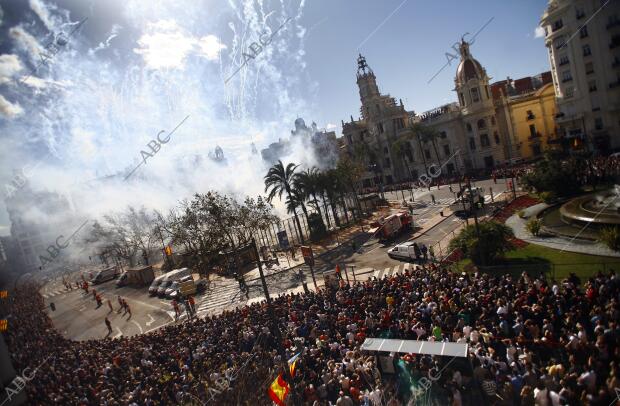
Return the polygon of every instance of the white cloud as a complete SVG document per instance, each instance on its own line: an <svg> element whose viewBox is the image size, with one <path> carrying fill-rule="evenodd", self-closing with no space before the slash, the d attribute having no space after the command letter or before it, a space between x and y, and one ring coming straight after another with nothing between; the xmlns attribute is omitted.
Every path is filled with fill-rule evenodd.
<svg viewBox="0 0 620 406"><path fill-rule="evenodd" d="M0 115L1 115L7 118L13 118L23 113L23 109L21 107L18 103L12 103L5 99L4 96L0 95Z"/></svg>
<svg viewBox="0 0 620 406"><path fill-rule="evenodd" d="M14 74L22 70L23 67L20 61L18 56L13 54L4 54L0 56L0 84L8 82Z"/></svg>
<svg viewBox="0 0 620 406"><path fill-rule="evenodd" d="M534 32L534 37L537 38L541 38L545 36L545 32L543 27L537 26Z"/></svg>
<svg viewBox="0 0 620 406"><path fill-rule="evenodd" d="M226 49L226 46L219 41L219 38L214 35L208 35L199 39L183 31L174 20L160 20L155 23L149 23L145 34L142 35L138 41L139 47L134 49L135 53L142 55L147 66L153 69L170 68L183 69L188 56L194 54L204 57L208 60L217 60L222 49Z"/></svg>
<svg viewBox="0 0 620 406"><path fill-rule="evenodd" d="M54 26L49 12L45 5L39 0L30 0L29 5L32 10L39 18L41 20L48 30L53 31Z"/></svg>
<svg viewBox="0 0 620 406"><path fill-rule="evenodd" d="M204 37L203 37L198 41L198 45L200 49L200 53L205 56L209 60L217 60L222 49L228 48L218 40L220 39L214 35L209 35Z"/></svg>
<svg viewBox="0 0 620 406"><path fill-rule="evenodd" d="M20 48L25 49L30 55L34 59L38 59L43 50L43 48L36 39L36 38L26 31L21 26L12 27L9 31L9 35L16 41Z"/></svg>
<svg viewBox="0 0 620 406"><path fill-rule="evenodd" d="M168 68L183 68L187 56L193 48L195 41L193 38L185 35L178 26L175 21L167 20L161 20L156 23L149 23L147 30L149 33L142 35L138 42L139 48L134 49L134 52L142 55L147 66L153 69Z"/></svg>

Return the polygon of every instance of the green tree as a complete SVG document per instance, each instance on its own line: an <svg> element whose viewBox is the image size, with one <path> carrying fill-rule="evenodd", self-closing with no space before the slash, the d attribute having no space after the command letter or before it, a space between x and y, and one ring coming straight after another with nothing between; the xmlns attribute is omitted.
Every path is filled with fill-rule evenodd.
<svg viewBox="0 0 620 406"><path fill-rule="evenodd" d="M599 237L602 242L609 248L614 251L620 251L620 227L604 227L600 232Z"/></svg>
<svg viewBox="0 0 620 406"><path fill-rule="evenodd" d="M527 189L534 190L538 193L551 192L557 196L570 196L580 192L580 187L578 182L580 170L579 162L574 160L560 161L547 156L536 164L532 171L522 176L521 181Z"/></svg>
<svg viewBox="0 0 620 406"><path fill-rule="evenodd" d="M285 168L281 160L280 160L270 168L264 178L265 186L265 192L268 192L267 201L270 202L277 196L281 199L283 193L285 193L292 203L296 199L292 197L293 189L293 183L295 179L295 172L298 166L293 163L289 163ZM303 243L304 239L300 222L296 210L293 211L296 224L299 231L301 243Z"/></svg>
<svg viewBox="0 0 620 406"><path fill-rule="evenodd" d="M308 168L302 171L295 177L294 182L295 189L303 190L306 196L312 197L311 201L311 205L317 212L322 221L321 211L317 196L319 192L319 170L315 167L311 167L313 168Z"/></svg>
<svg viewBox="0 0 620 406"><path fill-rule="evenodd" d="M414 123L411 128L419 142L420 148L422 148L422 143L426 144L426 143L430 142L434 150L437 160L438 164L441 169L442 163L438 151L437 144L437 140L440 136L436 129L432 127L419 123ZM423 156L425 166L426 168L426 161L425 154L421 151ZM428 175L428 168L425 169Z"/></svg>
<svg viewBox="0 0 620 406"><path fill-rule="evenodd" d="M474 225L466 226L449 244L451 250L459 249L465 257L470 258L474 264L481 265L490 265L495 260L501 257L506 252L513 248L510 240L514 235L511 228L503 224L492 221L488 221L479 223L479 233Z"/></svg>

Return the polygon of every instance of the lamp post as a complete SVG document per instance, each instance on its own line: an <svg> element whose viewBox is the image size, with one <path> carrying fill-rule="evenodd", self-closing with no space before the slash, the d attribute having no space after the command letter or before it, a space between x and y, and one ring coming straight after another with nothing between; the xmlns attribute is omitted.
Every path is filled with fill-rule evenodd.
<svg viewBox="0 0 620 406"><path fill-rule="evenodd" d="M277 348L283 364L283 372L285 379L290 384L291 395L294 405L299 404L299 398L296 391L292 376L291 375L286 356L285 351L282 345L282 338L280 330L278 327L278 323L274 313L272 304L267 285L263 271L261 262L256 244L254 236L252 239L252 244L256 260L258 267L264 295L265 295L267 306L267 310L277 342Z"/></svg>

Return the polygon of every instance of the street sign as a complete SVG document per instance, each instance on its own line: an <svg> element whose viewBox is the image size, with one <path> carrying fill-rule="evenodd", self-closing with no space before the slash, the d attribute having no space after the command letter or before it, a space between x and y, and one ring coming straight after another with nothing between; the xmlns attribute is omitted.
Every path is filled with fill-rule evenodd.
<svg viewBox="0 0 620 406"><path fill-rule="evenodd" d="M277 236L279 243L281 249L285 250L290 248L290 245L287 234L285 230L277 232Z"/></svg>
<svg viewBox="0 0 620 406"><path fill-rule="evenodd" d="M310 246L301 246L301 251L304 258L304 262L309 266L313 266L314 265L314 261L313 252Z"/></svg>

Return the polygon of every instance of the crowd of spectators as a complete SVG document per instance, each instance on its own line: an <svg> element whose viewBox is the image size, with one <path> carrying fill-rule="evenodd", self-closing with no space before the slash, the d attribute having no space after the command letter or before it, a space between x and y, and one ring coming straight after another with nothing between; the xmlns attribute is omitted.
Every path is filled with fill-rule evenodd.
<svg viewBox="0 0 620 406"><path fill-rule="evenodd" d="M280 296L273 300L274 317L270 316L265 301L210 317L174 324L144 335L77 342L61 337L44 311L44 302L33 283L24 283L11 295L10 310L16 321L4 335L17 370L40 367L25 388L32 404L85 405L175 405L182 404L247 405L271 405L266 392L282 363L277 348L283 344L286 358L302 352L293 381L298 405L388 405L415 404L416 399L439 405L582 405L609 406L616 402L615 388L619 388L620 332L620 279L613 271L581 281L575 276L559 281L523 274L519 276L457 273L429 264L399 275L357 283L334 290ZM375 355L359 349L366 336L468 343L469 355L467 362L412 354L394 354L392 365L398 374L385 373L390 369L376 363ZM274 318L281 333L281 343L271 326Z"/></svg>

